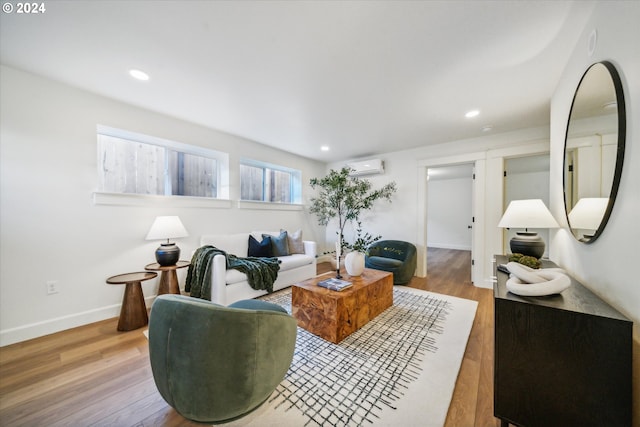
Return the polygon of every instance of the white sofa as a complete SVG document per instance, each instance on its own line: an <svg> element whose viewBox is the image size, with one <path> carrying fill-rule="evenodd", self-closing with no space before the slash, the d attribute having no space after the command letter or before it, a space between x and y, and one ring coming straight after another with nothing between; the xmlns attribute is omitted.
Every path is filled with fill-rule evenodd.
<svg viewBox="0 0 640 427"><path fill-rule="evenodd" d="M267 290L254 290L247 281L247 276L235 269L226 270L226 261L224 255L216 255L213 260L213 265L211 277L211 298L212 302L224 305L230 304L239 300L256 298L267 293ZM281 261L277 279L273 287L274 291L290 286L294 283L306 280L317 275L316 264L316 243L312 241L303 241L305 253L278 257ZM246 257L248 252L248 243L250 233L258 241L262 241L262 234L267 234L278 236L281 232L252 232L226 235L202 235L200 241L200 246L211 245L228 253L241 257Z"/></svg>

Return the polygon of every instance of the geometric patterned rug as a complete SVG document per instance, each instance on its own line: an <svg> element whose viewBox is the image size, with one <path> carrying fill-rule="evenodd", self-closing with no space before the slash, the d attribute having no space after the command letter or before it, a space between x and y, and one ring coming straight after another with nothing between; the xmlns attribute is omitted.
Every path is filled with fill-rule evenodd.
<svg viewBox="0 0 640 427"><path fill-rule="evenodd" d="M394 287L394 304L366 325L337 344L330 343L299 327L292 365L284 379L264 405L246 417L225 425L234 426L357 426L402 425L438 426L443 425L477 306L476 302L404 287ZM291 312L291 292L289 288L261 298L280 305Z"/></svg>

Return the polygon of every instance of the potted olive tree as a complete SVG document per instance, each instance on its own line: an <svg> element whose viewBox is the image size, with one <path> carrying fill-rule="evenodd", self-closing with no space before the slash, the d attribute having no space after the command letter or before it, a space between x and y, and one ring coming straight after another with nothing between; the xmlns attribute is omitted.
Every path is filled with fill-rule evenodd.
<svg viewBox="0 0 640 427"><path fill-rule="evenodd" d="M368 232L363 236L359 218L362 213L372 209L374 204L377 200L384 199L391 201L391 196L396 192L396 183L392 182L376 190L372 190L372 185L368 180L349 175L353 169L344 166L340 171L330 170L329 174L323 178L312 178L309 183L313 189L320 188L319 196L311 199L310 212L316 214L320 225L327 226L331 220L336 219L338 223L336 252L338 266L340 254L346 249L350 249L354 252L363 251L374 241L379 240L380 236L374 238ZM354 221L358 223L358 234L353 244L350 244L344 240L344 230L347 223Z"/></svg>

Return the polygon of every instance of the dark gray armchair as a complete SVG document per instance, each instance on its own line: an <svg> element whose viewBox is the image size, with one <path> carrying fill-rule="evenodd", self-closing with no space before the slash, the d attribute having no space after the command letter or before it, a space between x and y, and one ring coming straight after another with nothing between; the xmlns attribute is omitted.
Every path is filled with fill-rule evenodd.
<svg viewBox="0 0 640 427"><path fill-rule="evenodd" d="M296 338L297 321L280 306L259 300L243 300L226 307L204 300L178 295L165 294L156 299L151 310L149 328L149 354L154 380L161 395L178 413L190 420L206 423L220 423L242 417L260 406L271 394L284 377L292 361Z"/></svg>
<svg viewBox="0 0 640 427"><path fill-rule="evenodd" d="M395 240L382 240L372 244L368 249L365 259L365 267L368 268L392 272L393 274L394 285L405 284L409 282L414 275L417 263L417 256L416 247L412 244L408 242Z"/></svg>

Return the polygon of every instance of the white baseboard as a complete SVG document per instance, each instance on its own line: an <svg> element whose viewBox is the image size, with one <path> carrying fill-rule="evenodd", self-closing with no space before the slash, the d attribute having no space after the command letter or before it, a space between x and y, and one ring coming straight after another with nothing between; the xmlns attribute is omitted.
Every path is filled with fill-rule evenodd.
<svg viewBox="0 0 640 427"><path fill-rule="evenodd" d="M494 284L496 280L494 276L489 278L485 278L487 279L480 281L477 283L474 282L474 286L478 287L479 288L493 289L494 288Z"/></svg>
<svg viewBox="0 0 640 427"><path fill-rule="evenodd" d="M56 318L8 329L0 330L0 347L24 341L92 323L120 316L121 303ZM145 298L146 305L150 308L156 296L149 297Z"/></svg>

